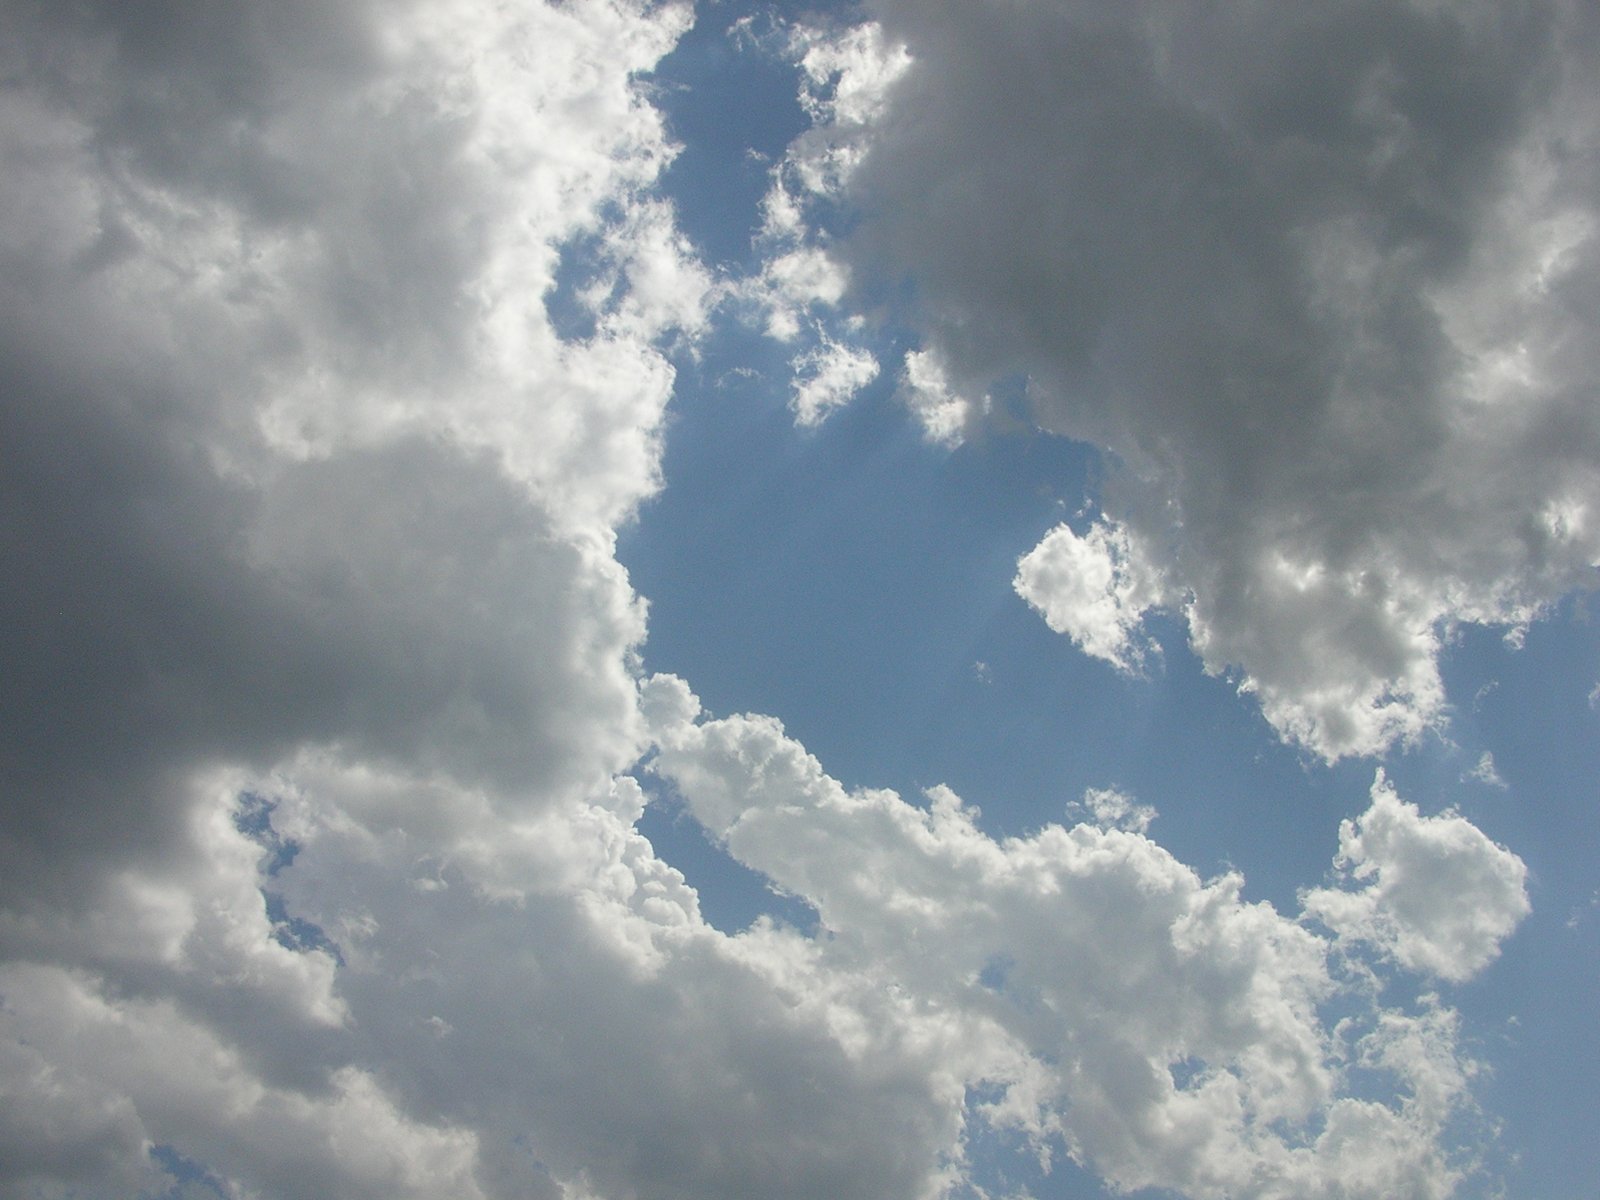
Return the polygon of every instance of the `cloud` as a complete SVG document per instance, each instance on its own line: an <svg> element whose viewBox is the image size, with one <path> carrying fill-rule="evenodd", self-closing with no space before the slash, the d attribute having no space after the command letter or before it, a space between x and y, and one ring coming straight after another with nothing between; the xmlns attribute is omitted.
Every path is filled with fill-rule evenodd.
<svg viewBox="0 0 1600 1200"><path fill-rule="evenodd" d="M648 708L662 748L653 766L683 795L691 811L733 856L815 907L825 934L816 947L820 960L908 998L921 1019L959 1029L963 1053L947 1065L998 1098L970 1108L965 1119L1019 1131L1044 1151L1061 1144L1119 1188L1164 1187L1193 1196L1444 1196L1459 1179L1446 1128L1465 1103L1473 1065L1457 1047L1454 1014L1427 1001L1419 1014L1384 1008L1356 977L1341 974L1335 944L1264 904L1244 902L1236 874L1205 881L1141 833L1151 813L1116 792L1093 792L1087 800L1097 822L995 841L979 829L979 812L940 786L920 808L887 791L846 791L770 717L696 719L697 707L681 682L659 678L647 684ZM1488 920L1483 933L1496 942L1519 917L1501 884L1522 866L1457 817L1424 820L1381 788L1361 825L1369 840L1344 841L1343 854L1382 862L1383 894L1337 892L1344 904L1398 907L1404 927L1434 951L1455 952L1450 966L1480 966L1488 946L1449 928L1444 912L1489 909L1513 918ZM1412 827L1435 852L1399 882L1388 848L1373 837L1408 810ZM1389 1080L1390 1101L1356 1098L1345 1062L1355 1060ZM1320 1008L1335 997L1361 1013L1334 1027L1324 1024ZM1327 918L1333 890L1309 911Z"/></svg>
<svg viewBox="0 0 1600 1200"><path fill-rule="evenodd" d="M164 1190L167 1150L243 1195L559 1195L590 1169L615 1196L671 1165L687 1195L735 1194L765 1142L743 1127L750 1151L723 1175L670 1125L707 1095L687 1058L658 1060L653 1082L615 1056L589 1108L561 1095L581 1059L553 1054L543 1065L547 1167L510 1106L499 1126L484 1118L465 1073L433 1090L428 1055L484 1037L462 1067L493 1075L492 1036L530 1038L520 998L554 1006L577 1045L594 1013L584 988L625 997L613 1028L645 1043L650 1006L673 986L643 987L638 923L603 920L613 874L642 871L639 903L697 928L692 897L615 814L612 779L646 748L634 674L645 609L612 553L616 527L660 486L660 427L674 377L662 343L701 329L710 284L650 188L673 150L635 81L688 26L685 6L594 2L517 8L421 0L397 5L6 6L0 135L11 170L0 185L0 429L0 618L0 806L0 1193L120 1196ZM545 904L531 925L514 914L526 884L487 849L527 825L570 853L537 860ZM382 969L404 948L425 968L430 944L459 950L457 999ZM765 976L712 949L722 968L678 966L685 976L761 993ZM532 943L577 974L540 992L533 965L507 948ZM588 315L588 333L562 336L546 309L556 293ZM773 1052L804 1061L821 1027L798 1021ZM598 1143L605 1128L636 1132L631 1150ZM769 988L749 1011L787 1021ZM631 1079L633 1118L606 1122ZM927 1155L885 1165L886 1178L920 1170ZM739 1074L721 1092L733 1131ZM713 1035L684 1027L683 1056Z"/></svg>
<svg viewBox="0 0 1600 1200"><path fill-rule="evenodd" d="M1530 911L1525 885L1526 867L1516 855L1494 843L1463 817L1452 814L1424 818L1415 806L1402 801L1380 773L1374 786L1370 810L1355 820L1341 822L1338 866L1347 887L1311 890L1302 899L1307 912L1344 938L1368 942L1407 967L1456 983L1471 977L1498 956L1500 944Z"/></svg>
<svg viewBox="0 0 1600 1200"><path fill-rule="evenodd" d="M1144 834L1157 815L1153 807L1137 803L1133 798L1113 788L1101 789L1089 789L1078 807L1095 822L1104 827Z"/></svg>
<svg viewBox="0 0 1600 1200"><path fill-rule="evenodd" d="M791 151L798 178L817 191L816 220L842 202L853 218L831 245L861 297L886 282L909 287L923 348L980 395L987 382L1025 373L1038 426L1101 447L1110 464L1103 523L1161 578L1161 602L1187 616L1194 646L1214 672L1234 667L1283 734L1327 757L1379 753L1444 719L1437 659L1443 633L1460 621L1523 625L1569 590L1594 587L1600 551L1600 408L1594 404L1593 300L1600 275L1594 178L1596 114L1586 79L1596 32L1592 8L1553 1L1520 7L1330 4L1310 10L1233 5L1202 15L1183 6L959 5L876 0L854 41L898 65L866 104L829 112ZM1082 610L1064 576L1064 592L1032 596L1042 610ZM1119 644L1103 619L1095 651Z"/></svg>
<svg viewBox="0 0 1600 1200"><path fill-rule="evenodd" d="M1018 594L1042 613L1051 629L1068 635L1085 653L1104 659L1125 672L1136 672L1145 660L1149 645L1137 642L1136 633L1145 612L1156 602L1159 592L1153 576L1122 528L1098 521L1082 537L1065 524L1055 527L1033 551L1021 558L1013 585Z"/></svg>
<svg viewBox="0 0 1600 1200"><path fill-rule="evenodd" d="M954 390L945 366L934 352L912 351L906 354L901 393L902 399L920 422L929 441L952 447L963 441L968 428L990 409L990 397L985 394L977 402Z"/></svg>
<svg viewBox="0 0 1600 1200"><path fill-rule="evenodd" d="M898 1041L897 1005L846 973L830 969L807 938L766 924L731 939L701 919L695 894L633 827L646 797L626 778L582 804L507 817L487 798L438 780L369 767L323 753L287 765L277 791L267 779L257 789L275 798L273 824L299 851L276 879L290 911L326 930L341 953L340 993L350 1013L347 1032L330 1040L331 1051L361 1063L374 1053L395 1096L433 1122L469 1130L478 1141L477 1178L490 1195L523 1196L542 1179L572 1195L695 1197L920 1195L929 1191L956 1130L959 1089L952 1098L940 1061L956 1048L934 1028L928 1041Z"/></svg>
<svg viewBox="0 0 1600 1200"><path fill-rule="evenodd" d="M5 875L12 898L71 891L68 861L154 853L181 830L190 774L219 760L265 765L302 742L337 742L376 756L409 758L535 803L581 794L641 749L626 656L643 636L643 611L610 553L613 526L659 485L659 429L673 374L653 340L698 321L707 281L670 230L670 213L640 193L671 155L659 117L629 83L684 28L685 12L594 3L509 14L444 1L391 9L211 6L204 17L100 5L8 10L0 131L20 163L0 191L6 283L0 291L0 336L5 346L5 621L27 636L8 640L4 667ZM562 341L544 311L565 243L591 233L606 241L614 285L596 303L594 336Z"/></svg>
<svg viewBox="0 0 1600 1200"><path fill-rule="evenodd" d="M1509 786L1499 773L1491 751L1484 751L1476 765L1462 776L1462 781L1473 780L1494 787L1504 789Z"/></svg>
<svg viewBox="0 0 1600 1200"><path fill-rule="evenodd" d="M164 1185L146 1147L180 1139L188 1156L229 1163L264 1194L315 1194L346 1197L484 1197L473 1177L476 1139L461 1129L432 1127L404 1116L373 1075L349 1066L333 1071L321 1095L274 1085L230 1046L167 1002L123 998L94 979L56 967L9 963L0 973L6 1004L0 1012L0 1095L11 1092L0 1145L8 1145L5 1195L42 1195L50 1184L75 1184L72 1194L100 1196L147 1194Z"/></svg>
<svg viewBox="0 0 1600 1200"><path fill-rule="evenodd" d="M1443 1194L1462 1169L1445 1131L1466 1110L1469 1073L1448 1009L1385 1010L1314 929L1242 898L1237 876L1205 881L1142 835L1151 810L1117 793L1090 794L1096 824L996 842L946 788L920 809L887 792L847 793L768 717L702 721L682 684L639 681L646 608L613 553L618 529L661 484L661 430L674 376L667 348L704 332L714 289L653 188L674 148L638 80L689 26L687 5L609 0L504 7L454 0L265 6L239 3L12 5L0 10L0 140L12 169L0 186L0 609L0 839L0 1196L175 1194L188 1170L227 1194L503 1198L933 1197L963 1185L968 1139L984 1124L1090 1161L1118 1186L1172 1185L1202 1196ZM1449 872L1417 902L1377 800L1350 842L1341 935L1476 963L1507 929L1460 932L1439 917L1439 887L1503 884L1507 867L1454 824L1415 819L1425 857L1505 869ZM823 914L822 937L763 921L731 937L704 922L695 892L635 828L648 797L628 774L659 739L658 769L733 853ZM793 188L852 181L912 62L891 39L860 31L799 48L821 131L778 181ZM796 313L845 294L848 264L827 247L781 279ZM859 353L822 332L817 413L867 372ZM1146 547L1128 514L1075 546L1120 597L1115 546ZM1102 611L1092 594L1070 619L1128 651L1139 590ZM981 394L971 352L937 329L929 344L954 395ZM1378 1100L1346 1087L1350 1062L1388 1081ZM1330 1030L1318 1013L1326 998L1348 999L1362 1016ZM827 241L781 218L782 254Z"/></svg>
<svg viewBox="0 0 1600 1200"><path fill-rule="evenodd" d="M795 359L792 365L801 374L796 378L792 403L797 425L812 426L820 424L830 412L846 403L877 376L879 368L877 360L869 351L824 339L820 347Z"/></svg>

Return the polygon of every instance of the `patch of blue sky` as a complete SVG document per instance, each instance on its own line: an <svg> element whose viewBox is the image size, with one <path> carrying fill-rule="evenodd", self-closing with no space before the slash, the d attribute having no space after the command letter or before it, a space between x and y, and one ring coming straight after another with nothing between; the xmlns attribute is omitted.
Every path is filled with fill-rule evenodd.
<svg viewBox="0 0 1600 1200"><path fill-rule="evenodd" d="M714 927L731 936L747 929L764 917L812 935L818 931L818 914L805 900L781 892L762 874L742 864L715 842L694 818L668 782L647 774L641 782L652 800L636 827L650 841L658 856L680 871L698 894L702 917Z"/></svg>
<svg viewBox="0 0 1600 1200"><path fill-rule="evenodd" d="M159 1193L143 1192L138 1200L230 1200L236 1193L224 1180L199 1161L186 1157L171 1145L155 1144L149 1150L150 1157L170 1179L170 1187Z"/></svg>
<svg viewBox="0 0 1600 1200"><path fill-rule="evenodd" d="M679 226L708 264L738 267L747 262L760 221L760 202L770 186L770 170L809 121L799 102L799 68L779 51L783 35L769 5L726 2L701 7L695 24L652 73L653 101L666 114L669 132L681 149L662 180L663 190L677 201ZM750 24L735 28L746 17Z"/></svg>
<svg viewBox="0 0 1600 1200"><path fill-rule="evenodd" d="M238 797L233 816L235 828L263 848L264 856L260 869L265 877L272 878L292 864L300 849L299 844L292 840L283 838L272 825L272 815L278 805L276 801L252 792L244 792Z"/></svg>
<svg viewBox="0 0 1600 1200"><path fill-rule="evenodd" d="M1338 819L1362 808L1371 768L1316 772L1272 736L1253 701L1201 671L1173 622L1152 622L1165 654L1146 680L1122 677L1051 632L1011 589L1016 563L1055 524L1092 508L1100 467L1096 451L1071 441L1029 433L1021 420L952 451L930 446L894 394L906 341L891 328L870 343L884 368L876 380L815 430L797 431L788 407L792 347L725 320L692 359L682 355L664 465L668 486L623 536L619 553L652 609L646 664L685 675L712 712L771 712L848 786L892 786L910 799L943 782L983 809L986 829L1019 834L1060 819L1088 787L1117 786L1161 810L1160 839L1207 875L1234 865L1246 871L1252 893L1292 908L1297 888L1321 878L1335 845ZM654 75L659 100L683 149L665 182L683 227L707 257L735 274L759 269L753 235L770 163L805 123L794 97L796 73L771 44L729 34L757 5L712 6ZM996 402L1019 417L1021 386L996 390Z"/></svg>
<svg viewBox="0 0 1600 1200"><path fill-rule="evenodd" d="M1570 600L1528 630L1521 648L1512 647L1498 631L1471 627L1461 630L1442 663L1447 689L1456 702L1451 731L1463 752L1431 762L1414 755L1396 764L1392 774L1403 785L1453 804L1488 835L1513 849L1528 864L1531 913L1503 948L1501 959L1481 976L1446 993L1481 1041L1481 1052L1494 1069L1479 1085L1485 1107L1503 1123L1502 1143L1521 1152L1506 1170L1509 1195L1574 1196L1586 1194L1600 1175L1600 1146L1593 1137L1593 1109L1573 1098L1591 1096L1600 1070L1600 1042L1594 1037L1600 998L1600 718L1589 698L1600 672L1600 631L1582 598ZM1504 787L1451 777L1450 767L1472 766L1486 750Z"/></svg>
<svg viewBox="0 0 1600 1200"><path fill-rule="evenodd" d="M596 231L571 238L562 247L552 286L545 298L545 311L555 333L564 341L580 342L595 336L600 315L583 294L606 265L603 232Z"/></svg>
<svg viewBox="0 0 1600 1200"><path fill-rule="evenodd" d="M233 817L235 827L261 847L263 856L258 867L262 878L268 885L260 889L274 940L286 948L299 952L318 950L327 951L341 966L344 961L341 951L323 929L315 923L287 911L285 897L270 883L294 862L301 848L298 842L282 836L272 823L272 816L277 807L277 801L251 792L243 792L237 799Z"/></svg>
<svg viewBox="0 0 1600 1200"><path fill-rule="evenodd" d="M1072 1160L1059 1139L1052 1139L1043 1147L1049 1157L1042 1159L1039 1150L1024 1134L1011 1128L994 1129L975 1119L968 1125L965 1149L970 1166L969 1189L954 1193L952 1200L1016 1200L1032 1196L1047 1200L1109 1200L1113 1195L1095 1175ZM969 1086L966 1101L970 1111L999 1099L998 1090ZM1153 1198L1162 1194L1147 1190L1143 1195Z"/></svg>
<svg viewBox="0 0 1600 1200"><path fill-rule="evenodd" d="M1018 835L1063 818L1087 788L1115 786L1158 808L1157 837L1206 875L1234 866L1246 871L1250 893L1292 910L1297 888L1321 879L1336 845L1338 819L1363 808L1371 765L1315 768L1272 736L1253 700L1200 668L1175 621L1158 617L1150 624L1165 651L1145 679L1122 676L1052 632L1011 588L1016 562L1053 525L1082 506L1093 452L1065 439L998 433L949 451L928 446L883 379L813 432L794 430L769 342L748 332L729 331L712 340L698 364L685 364L666 441L666 488L622 537L619 553L652 609L646 665L688 678L712 713L771 712L847 786L894 787L909 799L942 782L981 808L990 833Z"/></svg>

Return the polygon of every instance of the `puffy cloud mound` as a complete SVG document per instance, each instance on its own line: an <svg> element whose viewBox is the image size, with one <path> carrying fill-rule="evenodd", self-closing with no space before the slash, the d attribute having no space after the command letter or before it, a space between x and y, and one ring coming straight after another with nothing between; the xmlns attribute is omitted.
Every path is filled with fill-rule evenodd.
<svg viewBox="0 0 1600 1200"><path fill-rule="evenodd" d="M1126 671L1136 671L1148 649L1137 642L1137 632L1144 614L1155 599L1149 571L1137 557L1124 530L1101 521L1080 536L1065 524L1055 527L1036 548L1019 561L1015 585L1017 593L1042 612L1051 629L1068 635L1084 652L1103 659Z"/></svg>
<svg viewBox="0 0 1600 1200"><path fill-rule="evenodd" d="M1460 1178L1445 1131L1464 1103L1473 1065L1456 1048L1453 1013L1426 1002L1414 1013L1384 1008L1338 965L1343 947L1263 904L1243 901L1237 874L1205 881L1141 833L1152 814L1116 792L1093 792L1085 800L1096 822L995 841L978 828L977 812L944 787L932 789L923 808L885 791L848 792L771 718L752 716L696 721L696 705L680 682L658 678L649 684L648 707L662 746L653 767L679 790L693 813L733 856L815 907L825 935L817 948L823 961L905 999L919 1022L963 1049L945 1067L996 1098L973 1107L967 1121L1021 1131L1046 1153L1057 1140L1119 1188L1166 1187L1196 1197L1445 1196ZM1497 910L1510 918L1485 922L1482 939L1455 960L1454 978L1479 965L1522 914L1504 888L1510 876L1520 900L1521 864L1458 818L1422 819L1381 788L1361 823L1366 843L1345 842L1344 855L1369 854L1393 882L1397 855L1378 841L1398 812L1420 830L1426 848L1410 853L1420 880L1387 888L1318 893L1311 911L1324 919L1338 901L1362 907L1371 919L1462 943L1440 914L1444 907ZM1349 1063L1387 1078L1392 1101L1358 1098L1349 1087ZM1361 1012L1330 1029L1320 1010L1337 996ZM1430 863L1459 861L1459 869L1428 875Z"/></svg>
<svg viewBox="0 0 1600 1200"><path fill-rule="evenodd" d="M1454 815L1423 817L1415 806L1401 800L1380 774L1372 794L1372 805L1362 817L1341 823L1338 865L1346 879L1360 887L1314 889L1304 897L1305 910L1343 937L1372 943L1406 967L1456 982L1474 975L1497 956L1500 942L1530 911L1525 889L1526 867L1518 857L1494 843L1464 818Z"/></svg>
<svg viewBox="0 0 1600 1200"><path fill-rule="evenodd" d="M793 175L832 201L842 196L860 221L830 245L860 287L909 278L925 346L965 394L981 395L988 381L1025 373L1038 425L1101 446L1115 467L1104 498L1105 528L1161 581L1152 598L1185 611L1194 645L1212 670L1237 667L1279 730L1326 757L1379 752L1442 719L1439 644L1454 622L1525 623L1569 590L1593 587L1600 558L1600 404L1595 403L1600 123L1591 86L1600 22L1592 5L1556 0L1520 5L1337 2L1310 6L873 1L871 34L834 35L833 79L842 97L875 83L872 104L841 104L792 150ZM1040 571L1074 545L1057 532L1024 562L1024 595L1088 650L1120 661L1137 608L1088 577Z"/></svg>
<svg viewBox="0 0 1600 1200"><path fill-rule="evenodd" d="M659 485L659 428L673 373L653 341L697 322L707 281L670 230L670 214L642 192L670 156L660 119L629 82L685 27L682 9L596 2L520 9L421 0L405 5L5 6L0 128L13 169L0 187L0 337L7 366L0 457L8 629L3 665L4 890L24 897L69 882L56 853L138 855L180 826L184 781L196 765L231 759L262 764L308 739L409 758L536 803L582 794L642 748L625 656L643 635L643 613L610 553L613 526ZM581 236L599 242L603 289L591 296L592 336L561 340L545 311L564 245Z"/></svg>

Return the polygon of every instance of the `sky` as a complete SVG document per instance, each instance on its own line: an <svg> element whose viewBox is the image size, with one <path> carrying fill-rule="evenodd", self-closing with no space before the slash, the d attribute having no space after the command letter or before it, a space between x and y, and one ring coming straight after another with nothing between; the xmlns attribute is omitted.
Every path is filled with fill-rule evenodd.
<svg viewBox="0 0 1600 1200"><path fill-rule="evenodd" d="M1585 3L885 0L800 6L729 0L0 1L0 845L0 1198L704 1200L741 1199L1566 1200L1600 1177L1600 629L1600 370L1600 12Z"/></svg>

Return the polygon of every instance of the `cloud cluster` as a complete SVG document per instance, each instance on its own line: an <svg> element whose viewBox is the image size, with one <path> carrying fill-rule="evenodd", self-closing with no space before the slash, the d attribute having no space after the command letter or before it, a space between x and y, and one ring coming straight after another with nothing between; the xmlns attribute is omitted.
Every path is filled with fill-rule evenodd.
<svg viewBox="0 0 1600 1200"><path fill-rule="evenodd" d="M672 340L702 332L713 288L652 188L673 149L638 80L688 27L686 5L627 0L497 5L458 0L0 4L0 575L0 930L0 1197L172 1195L709 1200L724 1196L936 1197L967 1187L967 1142L984 1125L1088 1160L1119 1186L1165 1185L1203 1196L1442 1195L1463 1169L1445 1135L1470 1076L1446 1008L1378 1006L1332 945L1458 979L1486 961L1520 915L1521 865L1504 851L1380 796L1342 844L1351 879L1307 900L1333 938L1241 898L1237 877L1204 881L1142 835L1153 811L1113 791L1086 798L1097 823L996 843L946 790L924 812L887 793L848 794L768 718L702 721L682 683L638 678L646 610L613 553L618 525L658 487ZM818 909L819 936L763 922L731 937L704 921L694 891L636 829L647 795L628 773L657 742L656 770L733 853ZM855 132L815 139L819 180L852 178L908 62L866 33L817 50L807 67L819 119ZM840 263L791 228L794 273L771 272L794 314L844 287ZM1462 928L1413 863L1446 863L1449 883L1489 896L1493 919ZM817 360L816 416L869 373L858 351L842 343ZM970 360L958 348L917 386L972 395ZM1319 1005L1354 1003L1363 1016L1330 1030ZM1354 1075L1384 1080L1381 1099L1356 1098ZM1105 624L1092 603L1067 628Z"/></svg>
<svg viewBox="0 0 1600 1200"><path fill-rule="evenodd" d="M624 654L643 637L643 613L609 552L613 525L659 485L659 428L672 374L654 339L699 321L705 280L670 230L670 214L642 193L670 154L658 115L634 94L629 74L655 61L685 24L682 10L596 3L509 14L441 1L392 8L228 5L149 10L118 5L6 6L1 124L12 169L0 194L0 329L7 365L3 450L7 627L24 632L4 650L5 878L13 895L49 888L33 867L64 848L126 854L167 838L178 815L166 801L195 765L224 758L263 762L307 739L411 759L531 798L577 794L629 760L641 746ZM595 335L562 341L544 311L565 243L580 234L600 239L612 285L593 299Z"/></svg>
<svg viewBox="0 0 1600 1200"><path fill-rule="evenodd" d="M834 35L836 46L878 46L876 61L901 64L890 78L840 49L833 55L841 95L856 77L884 79L872 105L850 105L796 144L795 162L844 165L802 173L829 205L844 200L858 222L831 246L860 288L909 280L923 342L959 396L981 396L994 380L1025 373L1038 426L1098 445L1116 466L1103 499L1104 524L1161 586L1147 599L1185 614L1194 645L1213 671L1235 666L1281 732L1324 756L1376 753L1441 719L1438 650L1455 622L1525 623L1569 590L1593 587L1600 551L1600 408L1594 403L1598 117L1589 80L1599 42L1593 6L1554 0L1518 6L1338 3L1304 7L957 3L874 0L870 34ZM1092 606L1120 613L1083 620L1087 576L1049 588L1025 565L1018 590L1089 650L1123 664L1139 608L1110 580ZM1033 555L1035 569L1077 543L1113 535L1077 528L1058 532ZM929 430L948 441L953 421L944 415Z"/></svg>
<svg viewBox="0 0 1600 1200"><path fill-rule="evenodd" d="M963 1050L945 1065L994 1098L973 1108L968 1119L1021 1132L1045 1155L1058 1143L1120 1188L1163 1187L1196 1197L1444 1196L1460 1177L1441 1135L1462 1104L1473 1067L1456 1046L1453 1013L1425 1000L1413 1011L1386 1008L1339 969L1338 960L1358 949L1343 938L1376 940L1390 930L1406 964L1459 980L1483 965L1526 909L1520 862L1457 818L1423 818L1380 785L1357 833L1347 828L1341 854L1365 889L1320 889L1307 908L1339 934L1329 941L1264 904L1244 902L1235 873L1206 882L1141 833L1153 814L1114 792L1092 792L1086 803L1099 822L996 841L977 828L977 813L946 788L934 788L922 809L887 791L848 792L766 716L695 721L696 704L677 680L657 679L649 685L661 748L654 765L731 854L814 906L825 932L823 958L906 999L924 1040L940 1037ZM1446 913L1445 895L1483 914L1469 929ZM1321 1013L1338 996L1348 1016L1335 1027ZM1374 1074L1390 1100L1371 1099Z"/></svg>
<svg viewBox="0 0 1600 1200"><path fill-rule="evenodd" d="M561 1194L553 1176L511 1135L498 1142L479 1133L480 1113L406 1084L404 1041L384 1032L407 1008L378 975L361 992L362 934L448 945L454 936L405 917L418 862L470 857L514 822L548 818L567 839L646 746L633 669L645 611L612 553L615 526L659 486L660 429L673 378L662 342L702 326L709 282L650 189L673 150L636 81L688 26L686 7L605 0L511 8L447 0L395 4L0 5L0 138L8 168L0 185L0 613L9 631L0 655L0 1020L4 1030L0 1194L115 1196L166 1191L166 1163L193 1163L232 1195L439 1196ZM288 794L355 848L333 874L354 883L369 864L373 893L329 915L288 886L328 856L285 831ZM578 962L590 928L547 919L551 960ZM589 328L563 337L546 308L558 292ZM385 861L371 811L409 830ZM481 930L487 963L527 930ZM467 892L496 897L516 890L487 868ZM589 248L576 276L563 256L577 240ZM557 1153L577 1178L584 1155Z"/></svg>

